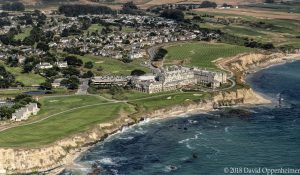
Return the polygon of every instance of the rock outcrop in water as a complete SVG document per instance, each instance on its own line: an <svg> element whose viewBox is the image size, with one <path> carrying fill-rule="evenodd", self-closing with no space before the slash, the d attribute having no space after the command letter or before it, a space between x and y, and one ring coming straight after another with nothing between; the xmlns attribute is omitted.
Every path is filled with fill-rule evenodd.
<svg viewBox="0 0 300 175"><path fill-rule="evenodd" d="M220 92L214 95L212 99L208 101L196 102L184 105L178 105L153 111L139 116L138 120L134 120L129 116L124 115L109 123L98 125L92 129L83 133L74 135L56 142L50 145L44 146L40 148L0 148L0 174L12 174L41 171L44 171L64 165L68 162L72 161L76 152L80 152L81 148L95 143L102 140L111 134L121 130L124 126L128 126L134 124L144 118L169 117L184 113L192 113L212 109L214 105L221 106L226 106L244 103L256 104L268 102L256 94L249 88L240 88L242 89L233 90L226 92ZM242 55L242 56L227 60L219 60L223 67L227 67L234 72L244 73L257 66L267 65L283 61L283 58L277 58L285 55L273 54L267 56L262 54L252 54L248 55Z"/></svg>

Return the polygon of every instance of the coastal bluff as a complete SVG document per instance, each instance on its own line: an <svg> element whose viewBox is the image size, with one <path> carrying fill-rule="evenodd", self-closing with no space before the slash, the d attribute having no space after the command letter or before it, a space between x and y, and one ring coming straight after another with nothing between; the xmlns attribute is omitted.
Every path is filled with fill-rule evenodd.
<svg viewBox="0 0 300 175"><path fill-rule="evenodd" d="M211 100L189 103L191 104L177 105L143 114L141 114L137 120L133 120L130 116L124 115L121 116L117 119L108 123L99 124L92 129L83 133L80 133L58 141L50 145L46 145L40 148L0 148L0 174L6 174L25 173L46 171L61 167L73 161L76 156L88 146L104 139L108 136L119 131L123 128L134 124L145 119L158 118L166 118L176 116L182 114L188 114L212 110L214 105L223 106L223 105L228 106L243 103L257 104L259 97L250 89L239 89L231 92L220 92L214 96Z"/></svg>
<svg viewBox="0 0 300 175"><path fill-rule="evenodd" d="M110 135L119 131L123 128L137 123L145 119L156 118L165 118L185 114L209 111L215 107L228 106L239 104L255 104L268 103L270 102L253 91L251 88L244 87L235 89L224 91L214 93L212 98L207 100L172 106L166 108L160 109L145 113L138 114L135 118L125 114L120 116L116 119L108 123L99 124L87 131L70 136L51 144L42 146L38 148L0 148L0 174L12 174L36 172L47 171L57 168L60 169L69 164L79 155L79 153L85 150L90 146L106 138ZM299 58L300 54L286 55L281 53L267 54L257 53L259 54L250 54L242 55L228 59L222 59L217 62L218 65L225 69L229 70L238 78L242 81L244 80L244 76L249 72L266 67L270 65L281 63L294 58Z"/></svg>

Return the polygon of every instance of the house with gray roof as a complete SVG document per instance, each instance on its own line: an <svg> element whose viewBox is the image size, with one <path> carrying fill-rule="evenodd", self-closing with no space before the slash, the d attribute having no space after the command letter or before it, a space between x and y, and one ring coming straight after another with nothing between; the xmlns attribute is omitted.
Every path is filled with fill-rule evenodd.
<svg viewBox="0 0 300 175"><path fill-rule="evenodd" d="M12 116L11 120L16 121L21 121L26 120L32 115L36 115L40 109L38 108L37 103L30 103L26 105L26 106L19 109L15 111L16 112L12 114Z"/></svg>

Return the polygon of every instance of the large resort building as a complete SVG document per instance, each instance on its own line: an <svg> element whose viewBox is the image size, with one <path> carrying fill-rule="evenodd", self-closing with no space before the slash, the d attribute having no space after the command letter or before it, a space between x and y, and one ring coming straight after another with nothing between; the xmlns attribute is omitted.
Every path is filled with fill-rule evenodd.
<svg viewBox="0 0 300 175"><path fill-rule="evenodd" d="M186 86L199 84L208 86L214 89L219 87L223 84L227 82L227 78L226 73L204 70L197 68L190 68L179 66L171 66L165 68L155 75L132 76L122 77L123 76L114 77L110 76L110 77L104 76L106 77L95 77L91 80L94 85L109 86L124 86L129 84L136 90L150 94L159 92L176 90Z"/></svg>

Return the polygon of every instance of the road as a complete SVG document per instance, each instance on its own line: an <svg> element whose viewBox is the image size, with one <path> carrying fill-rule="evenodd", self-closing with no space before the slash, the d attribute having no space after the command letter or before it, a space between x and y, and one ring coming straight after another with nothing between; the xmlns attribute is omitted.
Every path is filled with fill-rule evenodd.
<svg viewBox="0 0 300 175"><path fill-rule="evenodd" d="M80 83L81 83L76 93L76 95L86 95L87 93L87 91L89 87L88 82L89 84L89 79L80 79Z"/></svg>

